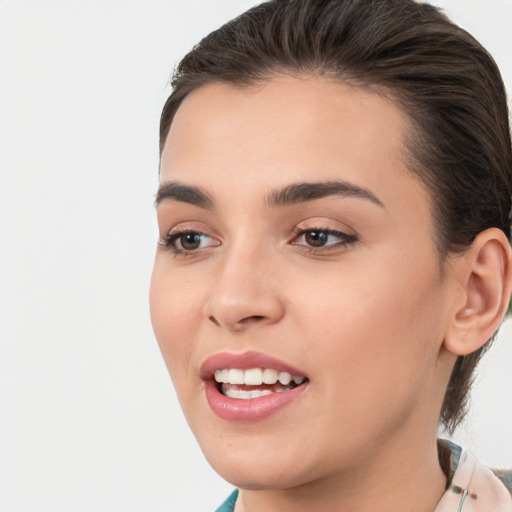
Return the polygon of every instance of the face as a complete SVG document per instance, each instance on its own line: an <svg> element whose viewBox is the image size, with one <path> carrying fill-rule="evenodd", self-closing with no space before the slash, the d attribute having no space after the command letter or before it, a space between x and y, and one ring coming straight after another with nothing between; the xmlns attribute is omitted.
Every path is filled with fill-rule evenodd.
<svg viewBox="0 0 512 512"><path fill-rule="evenodd" d="M178 110L163 150L157 212L160 236L151 286L151 312L155 333L187 419L208 460L223 477L242 488L286 488L360 469L369 454L380 453L382 461L406 438L411 442L436 426L442 399L437 364L446 325L448 277L440 275L428 192L406 168L402 140L408 126L404 114L382 96L315 78L276 77L260 86L242 89L214 83L190 93Z"/></svg>

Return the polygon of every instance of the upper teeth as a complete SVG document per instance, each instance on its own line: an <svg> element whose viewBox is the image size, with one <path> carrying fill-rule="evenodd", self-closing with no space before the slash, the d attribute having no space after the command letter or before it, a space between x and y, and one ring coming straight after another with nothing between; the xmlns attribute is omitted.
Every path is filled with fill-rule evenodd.
<svg viewBox="0 0 512 512"><path fill-rule="evenodd" d="M214 372L215 382L242 385L242 384L249 385L274 384L278 381L283 385L288 385L293 380L298 385L302 383L305 379L305 376L293 376L287 372L278 372L277 370L271 369L252 368L252 369L243 370L239 369L219 369Z"/></svg>

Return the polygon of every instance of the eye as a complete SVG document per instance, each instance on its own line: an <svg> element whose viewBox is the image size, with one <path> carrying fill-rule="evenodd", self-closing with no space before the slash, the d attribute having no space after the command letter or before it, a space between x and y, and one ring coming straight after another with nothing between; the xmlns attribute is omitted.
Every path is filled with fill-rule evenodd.
<svg viewBox="0 0 512 512"><path fill-rule="evenodd" d="M304 234L304 241L309 245L313 247L320 247L328 244L330 236L332 238L334 237L323 231L319 231L315 230L313 231L306 231Z"/></svg>
<svg viewBox="0 0 512 512"><path fill-rule="evenodd" d="M179 232L170 233L159 241L160 245L170 250L177 255L191 253L209 247L219 245L219 242L206 234L195 231L177 231Z"/></svg>
<svg viewBox="0 0 512 512"><path fill-rule="evenodd" d="M342 247L349 245L357 241L356 236L339 231L327 229L314 228L316 229L299 229L291 244L304 246L313 250L325 248L326 249L330 249Z"/></svg>

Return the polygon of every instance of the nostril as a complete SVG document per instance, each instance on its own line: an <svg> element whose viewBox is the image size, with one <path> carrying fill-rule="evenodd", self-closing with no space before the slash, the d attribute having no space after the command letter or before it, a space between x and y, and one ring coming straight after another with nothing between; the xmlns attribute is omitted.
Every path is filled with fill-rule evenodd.
<svg viewBox="0 0 512 512"><path fill-rule="evenodd" d="M238 322L244 324L255 323L259 322L265 319L265 316L261 315L254 315L242 319Z"/></svg>
<svg viewBox="0 0 512 512"><path fill-rule="evenodd" d="M216 318L215 317L210 315L208 318L211 322L218 326L220 326L220 325Z"/></svg>
<svg viewBox="0 0 512 512"><path fill-rule="evenodd" d="M216 326L221 327L226 327L235 331L239 331L252 324L262 323L267 317L263 315L254 315L245 317L238 320L233 321L233 323L220 321L213 315L209 315L207 319Z"/></svg>

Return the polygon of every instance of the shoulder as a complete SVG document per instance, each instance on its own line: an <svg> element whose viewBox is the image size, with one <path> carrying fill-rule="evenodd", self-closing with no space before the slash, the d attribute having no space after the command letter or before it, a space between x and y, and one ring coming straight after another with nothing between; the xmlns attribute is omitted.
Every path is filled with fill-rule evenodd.
<svg viewBox="0 0 512 512"><path fill-rule="evenodd" d="M486 512L491 511L495 512L504 511L512 512L512 470L494 470L478 462L473 453L460 447L449 441L439 439L438 446L440 464L447 477L447 484L446 491L442 498L443 506L435 511L458 509L466 499L473 504L471 509ZM478 502L471 501L478 498Z"/></svg>
<svg viewBox="0 0 512 512"><path fill-rule="evenodd" d="M502 470L492 469L493 473L500 479L507 489L512 496L512 469L510 470Z"/></svg>

